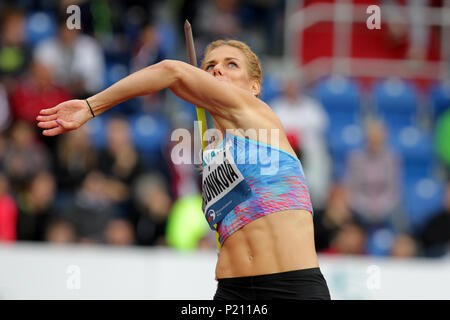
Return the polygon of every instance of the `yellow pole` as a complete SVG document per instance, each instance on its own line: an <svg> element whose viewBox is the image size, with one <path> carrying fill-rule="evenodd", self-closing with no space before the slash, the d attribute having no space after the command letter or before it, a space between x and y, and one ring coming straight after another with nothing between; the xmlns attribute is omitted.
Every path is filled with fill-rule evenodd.
<svg viewBox="0 0 450 320"><path fill-rule="evenodd" d="M186 43L188 52L189 59L189 63L197 68L197 60L194 45L192 29L190 24L187 19L184 26L185 30ZM206 142L203 138L206 130L206 119L205 110L196 106L197 117L199 121L199 129L203 152L206 147Z"/></svg>
<svg viewBox="0 0 450 320"><path fill-rule="evenodd" d="M189 63L194 66L198 68L194 44L191 24L186 20L184 25L185 33L186 43L189 59ZM197 117L199 121L199 128L200 136L202 147L202 151L204 151L208 142L203 139L206 128L206 119L205 110L196 106ZM220 251L219 233L215 230L216 236L217 245ZM217 225L214 226L217 230Z"/></svg>

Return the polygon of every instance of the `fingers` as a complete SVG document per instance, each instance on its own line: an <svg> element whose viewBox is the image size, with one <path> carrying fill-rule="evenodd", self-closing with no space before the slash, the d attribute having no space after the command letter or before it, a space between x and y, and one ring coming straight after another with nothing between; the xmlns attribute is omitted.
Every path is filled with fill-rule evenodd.
<svg viewBox="0 0 450 320"><path fill-rule="evenodd" d="M71 100L61 103L54 107L40 110L39 114L36 118L37 122L37 126L40 128L45 129L41 134L48 136L52 136L56 135L72 130L76 129L81 126L85 122L80 122L79 118L81 117L77 113L77 108L76 104L77 100Z"/></svg>
<svg viewBox="0 0 450 320"><path fill-rule="evenodd" d="M66 131L63 127L59 126L51 129L45 130L41 133L46 136L53 136L66 132Z"/></svg>
<svg viewBox="0 0 450 320"><path fill-rule="evenodd" d="M78 127L76 123L70 122L65 121L61 119L55 119L57 120L47 121L42 121L37 123L37 126L41 128L46 130L43 131L43 135L50 136L58 135L58 134L66 132L77 128Z"/></svg>
<svg viewBox="0 0 450 320"><path fill-rule="evenodd" d="M56 113L58 110L58 106L56 106L54 107L40 110L40 115L51 115L56 114Z"/></svg>
<svg viewBox="0 0 450 320"><path fill-rule="evenodd" d="M44 129L49 129L60 126L59 125L58 122L58 120L56 120L51 121L41 121L37 123L37 126Z"/></svg>
<svg viewBox="0 0 450 320"><path fill-rule="evenodd" d="M58 114L54 114L49 116L38 115L36 118L37 121L41 122L52 121L56 120L58 116L56 115Z"/></svg>

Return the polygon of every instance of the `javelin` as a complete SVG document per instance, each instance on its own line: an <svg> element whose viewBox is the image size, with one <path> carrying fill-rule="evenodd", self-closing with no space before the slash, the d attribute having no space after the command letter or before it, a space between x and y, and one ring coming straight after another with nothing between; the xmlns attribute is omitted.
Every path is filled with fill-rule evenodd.
<svg viewBox="0 0 450 320"><path fill-rule="evenodd" d="M197 68L197 62L192 32L191 25L186 18L184 27L185 31L186 43L189 59L189 63ZM206 142L203 138L204 134L206 130L206 119L205 110L196 106L197 117L199 121L200 140L202 144L202 150L204 151L206 147Z"/></svg>
<svg viewBox="0 0 450 320"><path fill-rule="evenodd" d="M189 59L189 63L197 68L197 62L191 26L187 19L186 19L184 27L185 31L186 43ZM204 134L206 130L206 121L205 110L196 106L197 117L199 121L199 127L200 137L202 144L202 151L204 151L206 147L206 142L203 138ZM219 240L219 235L217 231L217 223L214 227L216 228L216 238L217 246L220 251L220 247L221 248Z"/></svg>

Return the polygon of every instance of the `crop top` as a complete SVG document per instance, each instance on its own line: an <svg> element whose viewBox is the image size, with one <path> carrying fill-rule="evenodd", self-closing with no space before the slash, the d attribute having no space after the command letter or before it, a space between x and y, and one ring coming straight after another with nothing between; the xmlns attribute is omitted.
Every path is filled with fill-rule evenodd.
<svg viewBox="0 0 450 320"><path fill-rule="evenodd" d="M217 148L203 151L202 198L202 209L211 229L217 230L220 246L232 234L252 221L269 214L286 210L307 210L313 214L313 210L306 181L300 160L287 152L270 145L254 140L226 133L224 138Z"/></svg>

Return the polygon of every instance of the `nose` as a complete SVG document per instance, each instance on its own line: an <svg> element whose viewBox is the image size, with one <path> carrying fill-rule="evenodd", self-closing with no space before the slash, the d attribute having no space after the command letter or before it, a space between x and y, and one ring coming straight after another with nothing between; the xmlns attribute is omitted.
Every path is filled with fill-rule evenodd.
<svg viewBox="0 0 450 320"><path fill-rule="evenodd" d="M216 76L223 76L223 72L221 67L219 63L215 65L213 71L213 75Z"/></svg>

